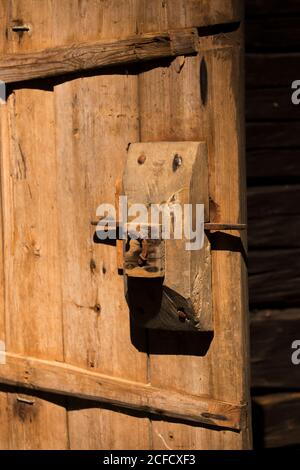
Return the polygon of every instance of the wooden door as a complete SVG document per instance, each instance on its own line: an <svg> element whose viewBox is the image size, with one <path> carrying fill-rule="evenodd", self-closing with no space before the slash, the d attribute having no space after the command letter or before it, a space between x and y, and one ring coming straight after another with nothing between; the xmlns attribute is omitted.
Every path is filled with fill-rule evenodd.
<svg viewBox="0 0 300 470"><path fill-rule="evenodd" d="M6 82L7 100L1 107L1 288L0 339L5 342L5 363L0 365L0 447L6 449L239 449L251 446L248 406L248 341L245 237L242 231L216 231L211 234L212 262L212 298L214 318L213 339L204 334L189 335L158 331L138 331L131 327L122 278L117 272L117 247L93 242L95 211L100 202L115 203L115 181L122 177L129 142L172 141L206 141L209 153L210 222L236 224L245 223L243 107L242 22L241 2L236 0L66 0L1 0L1 38L0 79ZM165 35L172 47L154 53L155 61L143 63L136 53L136 44L149 33ZM128 59L107 59L99 41L112 42L124 51L122 39L131 38ZM173 48L172 38L191 27L198 38L196 50ZM152 49L147 49L142 60L151 58Z"/></svg>

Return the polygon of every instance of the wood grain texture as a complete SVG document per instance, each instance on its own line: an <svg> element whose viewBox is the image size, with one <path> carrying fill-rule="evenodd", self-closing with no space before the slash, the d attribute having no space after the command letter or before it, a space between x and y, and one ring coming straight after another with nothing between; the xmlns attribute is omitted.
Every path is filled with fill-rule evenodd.
<svg viewBox="0 0 300 470"><path fill-rule="evenodd" d="M244 415L244 408L238 404L232 404L215 400L206 396L195 396L169 389L165 390L146 384L110 377L106 375L89 371L63 363L48 361L7 353L5 364L1 364L0 371L0 381L5 384L54 393L54 394L71 396L82 399L92 400L142 412L153 413L162 417L171 417L181 420L207 424L214 426L236 429L240 429Z"/></svg>
<svg viewBox="0 0 300 470"><path fill-rule="evenodd" d="M252 373L251 383L252 387L261 388L295 389L299 387L299 366L293 364L291 358L293 351L292 344L295 340L299 339L300 313L299 309L278 310L264 310L252 313L251 318L251 369Z"/></svg>
<svg viewBox="0 0 300 470"><path fill-rule="evenodd" d="M7 103L1 107L1 131L5 138L1 140L1 167L2 209L6 222L4 230L5 316L6 350L59 360L63 360L63 343L61 325L60 271L58 253L56 190L55 171L56 160L54 132L54 110L52 93L42 90L19 90L9 96ZM12 432L5 448L27 448L34 449L49 446L53 448L64 448L68 446L66 426L66 409L61 405L43 398L37 399L30 412L32 426L25 426L21 418L10 419L13 408L18 406L16 393L7 394L8 423ZM47 424L45 432L36 433L42 422ZM53 434L53 438L47 440L47 433ZM44 158L40 165L41 154ZM56 417L53 422L51 416Z"/></svg>
<svg viewBox="0 0 300 470"><path fill-rule="evenodd" d="M36 8L36 0L10 0L9 4L5 0L1 0L3 14L2 16L5 26L1 31L0 38L1 53L20 52L35 52L48 47L55 47L82 41L96 41L100 39L119 39L128 37L130 33L135 34L136 30L127 28L128 21L136 17L136 8L147 10L147 18L139 17L139 23L147 21L148 31L153 32L157 31L156 26L157 15L163 17L168 15L170 19L170 28L178 28L177 13L187 16L184 27L197 27L237 21L241 18L242 3L235 0L207 0L152 0L144 5L131 0L127 4L127 10L123 9L122 0L104 0L100 2L96 0L66 0L63 5L61 0L39 0L39 8ZM13 25L28 24L31 29L26 33L17 33L12 30Z"/></svg>
<svg viewBox="0 0 300 470"><path fill-rule="evenodd" d="M9 326L19 317L15 338L10 337L8 342L24 354L43 355L46 343L55 358L86 369L141 383L151 382L154 389L163 385L191 395L208 395L217 400L238 403L247 403L247 330L244 308L246 297L244 269L240 254L219 251L215 258L215 292L222 292L222 300L215 295L217 317L215 338L208 354L202 352L204 341L186 339L179 342L173 336L162 343L160 335L151 336L148 351L142 336L140 352L131 342L128 312L124 298L122 280L116 273L117 259L115 246L93 246L90 223L100 202L114 202L114 181L121 176L128 143L142 139L165 140L195 140L210 139L211 191L216 210L213 222L244 223L244 203L241 196L244 180L243 165L240 160L241 130L238 117L242 114L239 85L240 51L236 44L238 33L233 36L204 41L201 57L175 61L168 67L146 72L139 78L128 73L81 78L52 86L51 82L38 83L36 89L16 90L16 120L25 152L26 169L17 144L20 138L10 140L2 163L4 206L4 213L9 215L16 196L17 208L25 209L19 229L8 217L4 238L9 276L16 271L15 259L24 267L23 286L17 273L17 303L11 296L11 287L5 297L14 303L6 306L6 312L13 311ZM126 38L142 31L152 32L240 20L241 3L234 0L223 1L170 0L164 1L78 0L62 2L58 0L41 0L37 9L35 0L12 0L8 3L2 1L3 10L0 46L2 54L27 53L78 42ZM34 415L30 404L23 400L20 413L29 407L28 418L35 420L34 426L21 424L10 414L17 443L27 448L46 447L47 434L53 432L52 448L155 448L194 449L247 448L250 444L248 420L240 433L168 422L153 421L150 427L148 418L122 414L71 398L53 404L47 395L37 402L40 418ZM207 109L200 99L199 70L203 55L207 63L209 75L213 83L209 89ZM26 245L23 250L14 237L23 226L27 227ZM31 323L39 328L32 338L33 344L21 337L20 331L32 334ZM28 33L16 33L11 26L24 23L30 25ZM31 235L31 224L37 226L41 247ZM5 436L8 421L2 423L3 446L8 446ZM232 296L224 278L232 278ZM164 353L155 354L154 347L163 345ZM33 193L33 203L26 185L27 178ZM11 257L15 242L18 249L16 258ZM8 394L9 406L7 410L11 414L13 402ZM51 230L47 231L49 215L50 211ZM49 304L49 291L55 293ZM11 116L15 107L9 102ZM42 268L46 257L48 269ZM46 338L45 344L40 336L41 331ZM196 344L197 354L190 352ZM37 293L34 286L42 286ZM148 363L146 352L152 357ZM232 164L228 165L229 152ZM29 122L29 132L24 131Z"/></svg>
<svg viewBox="0 0 300 470"><path fill-rule="evenodd" d="M146 61L167 57L178 56L197 52L197 29L189 29L167 33L159 33L146 36L108 42L97 42L77 43L57 48L51 48L28 54L14 54L2 56L0 60L0 79L6 83L12 83L27 80L49 77L95 69Z"/></svg>
<svg viewBox="0 0 300 470"><path fill-rule="evenodd" d="M50 243L41 246L42 255L34 254L36 238L31 239L28 248L20 246L20 261L32 267L20 289L28 298L21 299L13 308L23 308L13 341L20 349L23 342L27 341L24 353L31 351L41 355L50 344L49 357L53 349L51 342L63 345L55 357L96 370L100 368L119 376L126 375L147 382L146 356L136 351L131 344L128 312L124 298L122 280L116 273L115 247L98 247L94 253L90 223L99 203L114 201L114 180L122 175L122 166L129 140L138 140L137 105L137 77L124 76L91 77L85 82L80 80L59 85L55 88L40 83L40 90L26 89L16 92L23 101L17 101L17 117L27 159L27 174L34 198L32 203L27 182L24 178L24 163L15 138L10 144L15 147L13 176L19 174L17 200L20 213L28 202L29 217L27 222L26 213L20 216L20 230L34 221L41 230L38 234L42 242L52 235ZM9 24L15 18L25 18L32 26L32 34L18 37L9 32L5 49L7 53L29 52L70 42L107 38L127 37L135 33L135 17L131 16L135 2L109 2L112 10L101 2L59 2L50 0L39 2L39 8L34 8L35 2L12 2L5 21ZM88 435L92 429L98 435L97 448L117 447L127 449L130 434L132 448L148 448L148 419L118 414L109 410L95 412L95 420L82 400L79 407L69 399L67 404L68 412L68 423L63 408L58 409L65 416L58 418L55 405L46 402L45 407L50 422L42 436L68 424L69 442L64 440L60 431L56 433L58 447L80 447L80 434ZM6 198L6 213L13 210L10 185L18 177L9 178L9 159L7 152L4 162L6 166L1 172L6 176L2 191ZM95 173L112 183L107 190L94 184ZM112 443L108 433L102 433L103 429L113 429L120 439ZM48 445L32 435L31 447ZM12 224L7 217L7 234L12 232ZM30 303L31 311L24 310L25 302ZM30 286L43 288L29 293ZM51 232L46 230L48 223L52 223ZM54 327L58 310L59 322ZM19 426L19 432L24 434L24 427ZM57 311L53 306L58 297ZM48 269L42 270L45 261ZM51 133L56 128L55 139ZM46 282L51 276L51 285ZM39 330L32 330L38 324ZM18 340L20 330L23 336ZM29 125L27 134L24 128ZM45 303L49 308L44 311ZM50 293L52 302L49 306ZM9 321L13 322L14 314Z"/></svg>
<svg viewBox="0 0 300 470"><path fill-rule="evenodd" d="M147 382L147 359L145 354L136 350L131 341L129 314L124 295L123 279L117 272L117 251L115 246L93 244L93 229L89 222L94 218L99 203L115 203L115 181L122 176L128 142L139 140L137 100L137 76L124 73L89 77L59 84L55 88L56 114L56 143L59 159L58 168L59 202L61 209L60 225L63 236L61 240L64 256L63 307L65 362L118 377ZM71 448L82 446L78 432L78 420L83 434L87 435L97 428L99 437L97 447L104 449L110 445L121 450L128 445L128 432L131 436L131 448L149 447L149 437L148 418L137 419L129 414L121 415L108 411L97 413L94 421L93 410L73 407L72 400L68 414L70 434L75 441L70 441ZM122 29L108 14L103 16L103 37L114 29L116 35L130 35L135 33L135 17L132 11L135 2L118 2L118 14L123 11ZM112 444L109 433L102 433L103 428L114 431L120 438Z"/></svg>
<svg viewBox="0 0 300 470"><path fill-rule="evenodd" d="M163 262L164 276L163 282L165 287L157 291L159 304L159 295L167 296L167 302L163 297L161 302L164 311L169 303L173 307L164 320L162 309L158 308L153 312L153 316L161 318L162 322L151 320L145 323L145 313L140 315L144 326L150 326L155 321L155 328L180 330L181 326L186 330L186 324L196 331L211 331L213 327L211 296L211 261L210 246L206 233L203 237L203 248L196 250L187 249L188 237L184 225L188 219L187 204L191 205L193 213L189 223L198 224L198 233L201 228L201 223L209 219L208 170L207 149L204 142L158 142L136 143L130 145L123 180L124 193L127 197L129 209L133 204L144 204L147 208L152 205L158 209L165 207L165 214L169 211L169 219L164 215L161 221L169 225L170 238L163 241L163 252L158 255L165 258ZM182 225L180 234L176 233L175 223L171 223L172 211L177 204L181 212L179 216L173 213L174 220ZM196 204L204 204L203 219L196 222ZM178 316L178 312L181 308L186 315L186 320L181 322ZM171 319L172 310L176 311L173 322L167 323L167 318ZM140 307L144 312L147 307L147 301L144 306L141 299ZM133 270L126 270L127 275L133 275L137 268ZM152 214L149 208L148 218L150 223L156 222L151 220ZM145 290L143 298L147 299L147 284L144 284ZM139 164L139 156L143 156L145 160L143 164ZM177 157L180 162L180 166L174 166L174 162ZM135 317L137 324L139 321L138 312ZM130 285L128 282L128 291L130 296Z"/></svg>
<svg viewBox="0 0 300 470"><path fill-rule="evenodd" d="M140 75L141 140L145 141L160 140L207 140L209 147L210 193L217 209L211 218L212 222L240 223L245 221L243 193L244 189L243 157L241 153L242 139L239 117L242 110L239 106L241 93L238 78L241 66L237 35L232 38L203 38L200 42L200 58L186 58L179 74L175 63L168 68L163 66ZM247 400L247 371L246 367L247 345L247 332L245 311L246 291L245 272L240 254L217 251L213 256L213 295L215 322L215 336L207 353L201 355L199 343L198 356L187 357L183 354L189 347L187 340L179 345L174 338L151 334L149 343L150 353L161 340L165 343L166 355L150 355L150 369L151 383L156 386L163 384L170 387L175 384L177 388L194 394L207 393L213 397L230 396L235 400ZM248 430L243 430L239 435L228 432L219 433L209 430L159 422L152 422L154 448L162 449L166 446L172 449L197 448L206 449L223 449L246 448L250 446ZM200 89L200 63L204 58L208 73L208 101L206 106L201 102ZM167 15L161 16L156 10L156 28L169 27ZM177 17L178 26L184 27L187 20L183 13ZM228 279L232 279L234 287L228 284ZM231 157L229 166L227 156L229 152ZM145 18L145 8L140 13ZM168 368L167 378L165 372Z"/></svg>

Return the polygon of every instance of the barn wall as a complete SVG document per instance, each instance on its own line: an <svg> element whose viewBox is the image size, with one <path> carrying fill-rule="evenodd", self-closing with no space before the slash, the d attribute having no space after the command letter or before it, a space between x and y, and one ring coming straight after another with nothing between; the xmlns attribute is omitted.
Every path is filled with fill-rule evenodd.
<svg viewBox="0 0 300 470"><path fill-rule="evenodd" d="M284 1L246 0L246 92L247 148L249 247L249 277L251 324L252 387L254 422L254 438L256 446L265 447L300 446L299 412L300 408L300 367L291 363L291 343L300 337L300 285L299 268L300 241L299 237L300 219L299 205L300 177L299 149L300 145L300 107L291 103L291 83L300 77L300 54L299 37L300 3L296 0Z"/></svg>

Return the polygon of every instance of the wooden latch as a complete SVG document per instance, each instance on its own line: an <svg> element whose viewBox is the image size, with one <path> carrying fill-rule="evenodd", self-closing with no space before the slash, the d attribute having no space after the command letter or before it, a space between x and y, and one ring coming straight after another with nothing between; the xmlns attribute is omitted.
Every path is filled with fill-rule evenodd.
<svg viewBox="0 0 300 470"><path fill-rule="evenodd" d="M211 281L211 249L207 231L246 230L245 224L213 223L209 222L209 200L207 151L205 142L150 142L130 144L122 184L118 183L116 191L116 208L119 213L119 198L121 194L126 197L126 211L128 218L125 222L119 218L117 225L118 268L122 268L126 279L126 297L134 320L144 327L149 328L189 331L213 331L213 322ZM148 218L139 225L140 233L145 235L131 237L130 230L132 219L129 215L131 209L135 208L137 204L144 206ZM196 234L197 223L201 234L201 246L195 249L186 238L185 227L187 212ZM169 209L170 215L169 238L163 236L165 219L160 218L153 222L153 207ZM178 236L176 215L173 210L175 206L181 208L182 236ZM202 206L202 219L197 220L197 209ZM126 238L119 236L126 226ZM102 230L110 230L109 226L103 226Z"/></svg>

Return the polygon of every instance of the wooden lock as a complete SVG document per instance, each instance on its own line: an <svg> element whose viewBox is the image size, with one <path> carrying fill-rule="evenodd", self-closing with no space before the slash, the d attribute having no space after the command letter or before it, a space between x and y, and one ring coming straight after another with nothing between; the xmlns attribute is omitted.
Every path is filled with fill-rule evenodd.
<svg viewBox="0 0 300 470"><path fill-rule="evenodd" d="M128 210L136 204L142 204L148 208L150 230L152 207L170 207L171 218L170 239L163 239L162 232L159 239L128 239L123 242L124 270L127 280L127 297L130 309L135 320L143 327L174 330L212 331L212 318L211 291L211 260L210 245L204 230L204 223L209 221L208 169L206 144L202 142L151 142L130 144L128 151L128 156L123 177L123 193L127 198ZM202 248L194 250L187 249L188 240L182 234L181 238L175 237L175 224L172 209L175 205L182 207L182 229L184 229L185 210L189 204L192 211L190 217L195 228L196 204L204 206L204 217L201 221L204 241Z"/></svg>

